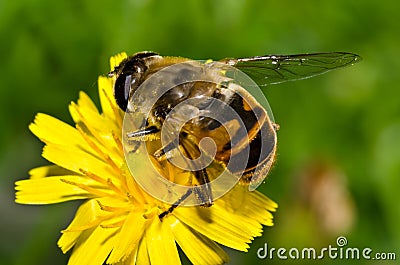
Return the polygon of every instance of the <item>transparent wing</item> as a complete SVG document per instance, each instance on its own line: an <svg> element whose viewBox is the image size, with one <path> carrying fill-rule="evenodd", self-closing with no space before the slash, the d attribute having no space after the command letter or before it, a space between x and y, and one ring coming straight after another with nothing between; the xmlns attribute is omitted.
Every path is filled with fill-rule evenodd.
<svg viewBox="0 0 400 265"><path fill-rule="evenodd" d="M308 54L286 55L274 55L258 56L249 58L231 59L226 59L219 61L236 68L247 74L257 85L262 86L284 82L308 78L317 75L322 74L331 70L351 65L361 60L361 57L353 53L339 52L333 52L329 53L318 53ZM226 73L234 79L235 73Z"/></svg>

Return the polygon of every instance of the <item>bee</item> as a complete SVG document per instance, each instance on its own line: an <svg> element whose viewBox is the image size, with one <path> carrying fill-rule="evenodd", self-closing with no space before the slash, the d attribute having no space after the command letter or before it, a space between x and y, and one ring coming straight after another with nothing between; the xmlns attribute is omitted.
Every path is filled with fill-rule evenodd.
<svg viewBox="0 0 400 265"><path fill-rule="evenodd" d="M212 138L215 144L215 153L213 160L226 168L232 175L237 176L242 184L249 185L249 190L254 190L262 183L275 161L278 125L274 123L267 105L261 103L248 89L253 85L263 87L273 84L307 78L358 62L361 58L356 54L344 52L321 53L288 55L270 55L236 59L228 58L217 61L198 62L187 58L162 56L156 52L138 52L126 58L108 75L115 78L114 95L117 105L126 113L138 111L144 108L148 108L148 114L138 130L128 133L127 137L133 141L148 141L159 138L163 126L172 114L175 107L184 102L192 102L177 115L186 120L178 132L170 132L176 137L154 152L153 156L158 160L165 159L166 155L174 149L179 148L187 158L193 161L201 155L200 140L206 137ZM213 177L209 168L201 167L193 171L193 175L199 186L195 186L180 198L168 209L159 215L160 219L170 213L194 192L201 205L208 207L214 203L210 181ZM168 72L161 79L146 86L144 94L139 98L134 96L138 89L158 73L179 64L178 70ZM235 81L235 75L240 71L249 77L251 81ZM227 118L223 115L228 109L238 114ZM156 100L150 104L148 100L160 91ZM193 118L188 113L200 113L197 117ZM213 113L214 117L209 117L201 113ZM228 133L227 128L233 128L233 133ZM167 83L171 88L162 90ZM214 102L223 102L220 106ZM229 161L240 161L233 163Z"/></svg>

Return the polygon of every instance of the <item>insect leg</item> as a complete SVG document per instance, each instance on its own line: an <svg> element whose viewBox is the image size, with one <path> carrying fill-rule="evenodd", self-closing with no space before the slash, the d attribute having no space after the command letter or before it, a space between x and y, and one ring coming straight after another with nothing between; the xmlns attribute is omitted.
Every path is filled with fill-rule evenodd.
<svg viewBox="0 0 400 265"><path fill-rule="evenodd" d="M159 160L163 160L165 157L166 153L167 153L172 150L178 147L178 141L176 140L177 141L172 141L158 150L153 154L155 158Z"/></svg>
<svg viewBox="0 0 400 265"><path fill-rule="evenodd" d="M199 185L200 186L195 186L195 190L194 190L196 197L201 204L201 206L210 207L213 203L213 201L210 180L205 167L201 169L193 172L196 179ZM182 148L185 152L188 158L193 159L201 154L201 152L198 146L188 138L188 134L181 134L181 143ZM195 163L192 160L191 163ZM194 166L189 168L195 168Z"/></svg>
<svg viewBox="0 0 400 265"><path fill-rule="evenodd" d="M200 186L195 186L194 190L196 197L201 204L201 206L210 207L213 203L213 201L210 180L206 168L201 169L193 172L196 179L199 185ZM200 153L200 150L198 146L187 138L187 134L182 134L181 137L182 147L189 159L194 159L194 157L198 157Z"/></svg>
<svg viewBox="0 0 400 265"><path fill-rule="evenodd" d="M130 140L139 141L148 141L153 140L157 137L155 137L155 133L159 132L160 130L158 127L154 126L148 126L150 127L146 127L137 131L128 133L127 136Z"/></svg>
<svg viewBox="0 0 400 265"><path fill-rule="evenodd" d="M201 206L208 207L212 206L213 202L211 187L208 175L206 169L205 170L204 168L200 170L195 172L195 174L196 178L200 185L201 186L195 186L194 189L195 194L197 198L201 203Z"/></svg>
<svg viewBox="0 0 400 265"><path fill-rule="evenodd" d="M132 148L129 152L132 153L136 152L140 145L140 142L147 141L149 141L157 139L156 133L160 131L156 126L148 126L150 127L145 127L136 131L128 133L127 132L128 142Z"/></svg>
<svg viewBox="0 0 400 265"><path fill-rule="evenodd" d="M161 219L170 213L176 208L187 198L194 192L196 197L202 207L208 207L212 206L213 202L209 177L205 168L194 172L193 173L199 185L200 186L195 186L191 188L183 195L169 208L158 216ZM187 156L192 159L193 155L188 151L188 147L189 149L193 143L183 138L182 144L180 145ZM173 145L167 144L166 146L160 149L160 153L163 149L165 153L169 151L168 150ZM190 186L192 184L192 180L190 178L189 182ZM170 142L172 143L176 146L175 142Z"/></svg>
<svg viewBox="0 0 400 265"><path fill-rule="evenodd" d="M200 205L204 207L208 207L212 206L213 202L212 196L211 193L211 188L209 183L209 179L207 173L205 169L201 169L203 170L197 171L195 172L196 178L200 184L205 183L201 186L195 186L187 190L187 192L181 196L178 200L165 211L160 214L159 217L161 219L165 217L167 215L173 212L173 210L179 206L183 201L191 195L194 190L197 199L203 204Z"/></svg>
<svg viewBox="0 0 400 265"><path fill-rule="evenodd" d="M186 193L179 198L176 202L165 211L160 214L159 215L159 219L161 219L165 217L167 215L171 213L177 207L187 198L192 194L193 190L193 188L189 188Z"/></svg>

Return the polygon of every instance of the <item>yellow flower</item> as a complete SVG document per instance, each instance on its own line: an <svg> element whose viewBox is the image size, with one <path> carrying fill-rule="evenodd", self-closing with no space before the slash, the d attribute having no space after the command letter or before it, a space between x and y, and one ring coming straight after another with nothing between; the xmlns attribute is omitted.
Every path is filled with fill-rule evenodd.
<svg viewBox="0 0 400 265"><path fill-rule="evenodd" d="M64 253L73 249L69 264L180 264L176 242L193 264L221 264L228 261L228 256L217 243L242 251L246 251L254 237L261 235L263 225L272 226L272 212L278 207L275 203L259 192L249 192L245 187L238 185L208 208L180 206L160 220L159 215L171 206L152 197L142 190L131 175L125 162L121 138L121 130L124 113L118 109L113 97L113 79L101 76L98 81L102 112L99 112L95 105L85 93L81 92L77 103L71 103L69 109L76 128L45 114L38 114L29 128L45 145L42 156L54 165L32 168L29 179L16 182L16 202L26 204L48 204L80 199L84 200L70 225L64 230L58 244ZM111 70L120 63L127 54L121 54L111 58Z"/></svg>

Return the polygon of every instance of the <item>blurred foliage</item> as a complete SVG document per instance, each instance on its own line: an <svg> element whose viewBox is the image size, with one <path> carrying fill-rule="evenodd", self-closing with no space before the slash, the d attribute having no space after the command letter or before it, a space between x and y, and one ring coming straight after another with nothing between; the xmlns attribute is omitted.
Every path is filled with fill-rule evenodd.
<svg viewBox="0 0 400 265"><path fill-rule="evenodd" d="M67 109L69 102L77 99L79 90L84 90L98 102L96 83L97 76L108 72L108 60L111 55L123 51L130 53L145 50L153 50L165 55L177 55L198 59L252 56L256 55L336 51L347 51L359 54L363 57L363 63L311 79L272 86L265 91L274 112L276 122L280 124L278 161L267 182L259 189L279 203L275 227L265 229L264 235L253 242L248 253L230 252L232 264L252 263L299 264L310 263L306 261L258 260L256 253L267 242L270 247L325 247L330 244L336 247L336 238L342 235L347 237L349 247L371 247L374 251L395 252L400 259L400 209L398 205L400 181L400 78L399 72L400 22L398 18L399 3L393 0L374 1L370 0L304 1L221 0L161 1L150 0L110 1L101 0L63 1L53 2L48 0L20 1L0 0L0 54L1 60L0 119L2 127L0 131L0 171L1 175L0 196L2 215L0 222L0 264L65 264L68 256L62 254L56 245L60 230L68 225L78 204L74 203L37 207L14 204L14 180L26 178L29 169L46 163L40 156L41 143L30 134L27 127L37 112L45 112L70 122ZM326 217L321 209L328 209L333 217L344 217L330 228L325 226ZM353 264L353 261L326 259L317 264ZM357 264L381 264L367 261ZM327 190L323 195L319 189Z"/></svg>

